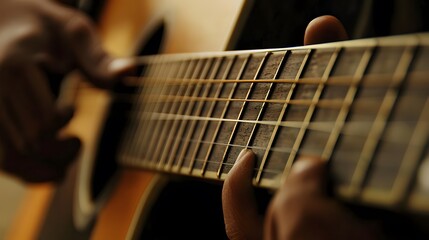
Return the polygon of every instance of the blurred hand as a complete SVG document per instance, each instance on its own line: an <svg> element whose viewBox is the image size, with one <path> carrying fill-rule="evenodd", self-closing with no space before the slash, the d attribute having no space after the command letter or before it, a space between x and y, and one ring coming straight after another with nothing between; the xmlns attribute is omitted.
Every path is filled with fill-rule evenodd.
<svg viewBox="0 0 429 240"><path fill-rule="evenodd" d="M116 59L106 53L102 47L92 22L81 13L76 10L52 1L44 0L37 1L29 0L2 0L0 4L0 142L7 153L1 166L3 170L16 175L27 181L34 181L57 180L62 177L67 166L75 156L79 149L80 141L76 138L59 138L57 134L59 130L66 125L73 115L73 108L69 106L57 106L56 100L50 86L53 80L55 85L66 75L76 69L80 70L90 82L100 87L111 87L123 71L132 66L128 60Z"/></svg>
<svg viewBox="0 0 429 240"><path fill-rule="evenodd" d="M333 199L329 198L326 193L325 180L325 163L317 159L300 159L294 164L288 177L283 186L279 189L270 203L265 217L259 215L252 185L253 170L255 163L255 156L251 150L243 150L239 156L234 166L231 170L224 184L222 197L223 203L223 209L227 235L231 239L281 239L375 239L375 234L372 228L363 223L345 208ZM315 19L307 26L303 44L313 44L347 39L347 35L341 23L335 18L331 16L324 16Z"/></svg>

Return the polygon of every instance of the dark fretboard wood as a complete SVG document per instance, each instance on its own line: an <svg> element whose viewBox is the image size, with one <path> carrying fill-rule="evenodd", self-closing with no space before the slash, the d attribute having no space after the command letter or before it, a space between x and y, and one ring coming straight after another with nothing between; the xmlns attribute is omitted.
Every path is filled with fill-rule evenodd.
<svg viewBox="0 0 429 240"><path fill-rule="evenodd" d="M427 142L429 126L429 79L428 75L429 51L429 38L426 34L344 42L286 49L156 56L140 58L145 69L141 77L128 79L140 90L132 97L134 106L119 155L120 162L127 166L139 167L172 173L223 180L233 165L240 151L244 148L252 149L257 155L254 177L254 185L276 189L286 177L293 163L301 156L319 156L328 161L338 195L344 199L388 206L407 206L412 208L429 210L429 192Z"/></svg>

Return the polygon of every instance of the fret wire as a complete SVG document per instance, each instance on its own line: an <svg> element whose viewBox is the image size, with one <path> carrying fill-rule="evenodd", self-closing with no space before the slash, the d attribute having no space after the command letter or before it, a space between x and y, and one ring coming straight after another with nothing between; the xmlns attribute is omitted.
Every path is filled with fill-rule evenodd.
<svg viewBox="0 0 429 240"><path fill-rule="evenodd" d="M136 154L142 149L138 146L141 138L141 134L140 133L145 130L144 126L140 123L137 123L137 127L133 130L134 137L130 139L132 140L131 148L131 152L132 152ZM145 105L149 107L151 107L152 106L145 101L147 95L145 94L149 91L151 91L154 89L143 89L137 103L135 107L135 109L140 109L144 108ZM157 76L161 74L162 74L162 70L164 63L163 64L162 62L157 64L156 72L153 73L153 76ZM145 114L141 112L136 116L141 117L142 117L142 114ZM154 81L154 78L150 79ZM136 164L138 163L133 163Z"/></svg>
<svg viewBox="0 0 429 240"><path fill-rule="evenodd" d="M281 125L282 120L289 104L288 102L291 101L292 96L296 87L296 84L302 75L302 74L304 70L307 65L311 52L312 51L308 50L304 58L296 75L295 76L295 82L291 84L291 86L280 113L276 123L273 130L273 133L270 139L263 157L255 180L256 184L260 184L262 177L263 169L264 169L267 162L268 156L277 135L278 130ZM288 57L290 57L291 53L290 51Z"/></svg>
<svg viewBox="0 0 429 240"><path fill-rule="evenodd" d="M187 134L183 143L184 145L182 149L181 153L179 153L178 162L178 167L182 166L182 157L181 159L182 153L186 150L188 146L188 142L186 139L190 138L193 134L196 123L196 121L192 120L180 120L179 118L180 123L179 132L175 135L179 137L184 133L185 128L190 124L188 131L184 134ZM202 88L202 83L207 75L212 63L213 59L201 60L205 61L203 70L200 76L200 82L201 84L197 85L194 91L193 96L200 94ZM191 101L188 105L185 115L194 115L199 116L202 110L203 102ZM176 152L180 149L178 149L180 145L181 139L177 137L172 151L170 151L170 158L167 163L166 168L171 169L174 163L176 156ZM202 96L206 96L209 92L209 86L206 86ZM196 111L195 114L191 114L194 107L195 103L197 103Z"/></svg>
<svg viewBox="0 0 429 240"><path fill-rule="evenodd" d="M254 124L248 141L245 148L249 148L251 140L252 140L255 129L258 124L255 122L259 122L264 108L265 106L265 102L263 102L261 108L261 109ZM276 70L275 74L273 76L273 80L275 80L280 74L282 67L284 63L284 59L289 56L291 52L289 51L285 51L285 52L281 58ZM255 181L258 185L260 181L260 176L258 180L258 178L260 170L263 170L265 163L264 157L261 162L261 166L257 169L257 174L255 177ZM275 81L272 81L269 88L264 100L267 100L271 94L271 90ZM269 151L270 147L269 142L266 149L265 148L265 153ZM270 140L272 139L275 134L274 131L276 130L273 130L273 132L270 138ZM295 82L298 80L296 79L293 81ZM277 126L277 123L274 125ZM281 113L278 114L281 115Z"/></svg>
<svg viewBox="0 0 429 240"><path fill-rule="evenodd" d="M193 168L195 164L195 160L201 144L198 144L191 155L191 160L189 166L189 173L191 173ZM198 138L201 141L203 138L207 129L209 121L208 120L204 120L202 129ZM234 62L232 59L228 64L222 77L224 79L226 79L231 69ZM218 62L217 70L212 73L215 77L217 74L221 69L220 67L223 62L227 58L220 58L219 57ZM207 116L212 116L214 109L216 105L216 102L211 102L211 103ZM220 95L223 88L223 84L219 85L215 93L216 98ZM203 166L208 163L204 162L206 163L203 163Z"/></svg>
<svg viewBox="0 0 429 240"><path fill-rule="evenodd" d="M229 152L229 147L227 146L225 150L221 159L220 164L216 174L219 179L222 173L223 165L222 165L226 159ZM258 78L261 70L264 65L268 55L269 55L269 52L266 52L264 56L259 65L254 77L254 79ZM234 133L235 135L237 127L238 125L236 121L235 123L230 136L228 140L229 145L230 144L234 138ZM241 119L242 116L244 112L244 110L247 105L247 101L244 101L238 114L237 119ZM254 83L250 83L249 89L246 94L245 99L247 100L252 92L253 90Z"/></svg>
<svg viewBox="0 0 429 240"><path fill-rule="evenodd" d="M156 121L155 124L153 133L150 135L157 137L158 141L149 141L149 144L147 150L147 158L152 162L150 163L155 165L161 150L161 147L165 145L158 142L163 140L163 136L167 133L164 133L169 129L169 125L171 122ZM186 61L181 62L179 70L176 75L185 77L193 66L193 62L191 59ZM175 96L179 95L180 93L184 91L183 86L181 86L176 89L172 88L169 89L169 94ZM175 104L168 105L164 104L162 108L161 112L170 112L174 111ZM150 130L152 129L147 129Z"/></svg>
<svg viewBox="0 0 429 240"><path fill-rule="evenodd" d="M186 140L184 140L184 145L180 154L179 153L178 162L178 168L179 170L183 168L183 164L190 144L192 135L193 135L198 122L196 121L198 120L191 120L191 124L190 129L186 138ZM219 70L221 62L217 59L213 58L209 60L211 61L209 71L212 66L214 69L211 73L210 77L214 78ZM200 116L203 110L204 104L204 102L199 102L196 112L196 116ZM207 96L210 92L212 86L210 84L206 86L205 91L202 96ZM203 76L207 76L208 72L204 74L205 75ZM203 78L205 81L205 77Z"/></svg>
<svg viewBox="0 0 429 240"><path fill-rule="evenodd" d="M282 176L283 181L286 179L295 160L297 153L305 134L312 117L315 110L316 104L310 106L304 119L304 123L298 133L295 141L293 145L293 150L289 156ZM323 83L319 84L319 85L312 99L314 103L318 102L324 88L324 84L328 79L335 64L339 54L340 54L341 48L336 48L332 54L328 64L325 69L322 79L323 79Z"/></svg>
<svg viewBox="0 0 429 240"><path fill-rule="evenodd" d="M321 158L325 160L329 160L330 159L334 149L344 125L352 104L355 98L358 89L358 85L361 83L365 73L371 60L374 50L374 46L366 49L353 76L353 84L349 88L344 99L344 101L336 120L332 131L328 139L323 152Z"/></svg>
<svg viewBox="0 0 429 240"><path fill-rule="evenodd" d="M348 189L349 196L353 198L358 197L361 192L366 179L367 179L370 166L380 139L383 133L390 115L398 97L398 86L404 82L409 68L414 57L414 51L417 46L408 46L404 51L393 75L391 86L386 93L383 99L373 124L365 142L354 173L351 180L351 183Z"/></svg>
<svg viewBox="0 0 429 240"><path fill-rule="evenodd" d="M141 148L145 150L144 157L146 166L147 165L153 164L154 159L151 157L157 142L160 141L160 138L154 139L153 140L152 136L159 136L160 126L162 123L148 112L147 112L142 116L147 116L148 120L145 124L141 124L145 127L145 131L143 135L143 141L146 146ZM161 79L159 80L165 82L164 87L166 87L162 89L162 92L166 91L170 94L174 94L174 88L169 88L167 83L169 78L174 74L174 77L179 76L186 70L187 65L186 61L184 62L177 62L174 64L179 64L175 68L171 68L168 74L167 78ZM151 111L153 111L157 104L153 104L151 107ZM165 105L163 105L161 111L163 111L168 107ZM144 100L147 101L147 98Z"/></svg>
<svg viewBox="0 0 429 240"><path fill-rule="evenodd" d="M172 136L174 136L178 127L179 122L177 118L172 120L172 124L169 128L165 127L164 128L166 132L166 140L167 140L162 148L163 149L160 153L160 157L155 159L159 159L157 166L157 168L159 168L163 167L163 164L166 164L166 159L170 154L170 152L174 139ZM172 103L174 104L172 105L177 106L172 108L174 112L177 112L177 114L184 114L186 110L186 104L182 101L179 100ZM195 68L193 68L189 69L188 73L191 77L195 78L197 74L200 69L202 63L202 59L195 59L195 61L197 61ZM188 85L185 84L185 89L184 96L188 96L192 94L194 89ZM162 145L164 144L160 144L158 145Z"/></svg>
<svg viewBox="0 0 429 240"><path fill-rule="evenodd" d="M252 127L251 133L246 145L246 149L250 144L250 143L253 139L254 134L257 124L253 124L253 129ZM266 104L265 103L267 102L262 102L262 104L259 112L256 119L254 120L259 121L265 108ZM268 99L271 95L272 91L271 90L273 86L274 82L271 82L267 92L265 96L264 100L268 100ZM283 60L285 55L283 55L280 62L278 67L277 68L273 78L275 79L276 78Z"/></svg>
<svg viewBox="0 0 429 240"><path fill-rule="evenodd" d="M120 152L124 152L124 151L128 153L133 150L135 146L135 142L131 140L134 139L136 134L136 130L138 127L138 123L135 121L130 121L130 124L134 124L126 129L126 133L124 135L122 144L119 149L120 149ZM147 89L140 87L138 90L137 99L144 98L142 97L146 94L143 93L148 90ZM139 111L132 111L130 114L130 119L133 120L137 119L140 113ZM153 64L148 64L146 70L148 73L154 71L155 66ZM141 104L142 102L137 101L137 104L134 105L133 108L137 108L140 102ZM157 68L159 66L157 65L156 65Z"/></svg>
<svg viewBox="0 0 429 240"><path fill-rule="evenodd" d="M176 153L180 145L180 139L181 139L185 129L188 124L188 121L180 119L181 118L176 118L173 123L174 126L176 121L178 126L173 128L175 132L178 127L177 133L173 135L173 144L171 149L166 156L166 158L164 166L161 165L162 159L161 159L159 167L163 167L167 169L171 169L175 159ZM205 71L207 66L207 62L203 59L199 59L198 65L194 71L194 78L198 77L198 74L201 78L200 70ZM182 101L184 114L186 116L191 115L192 111L195 101L191 101L187 102ZM195 85L194 89L189 91L193 92L190 95L194 97L199 95L202 87L200 80L200 84Z"/></svg>
<svg viewBox="0 0 429 240"><path fill-rule="evenodd" d="M140 122L140 131L135 131L139 134L136 140L134 140L137 144L139 155L143 158L147 151L143 146L148 145L149 141L150 142L154 140L150 138L151 132L151 127L154 123L154 118L148 118L147 121ZM168 74L171 74L174 70L167 62L162 62L159 64L163 64L161 68L160 66L159 73L155 76L159 77L153 79L153 81L160 81L164 83L162 88L160 90L162 94L168 87L166 83L166 78L168 78ZM141 103L138 104L148 105L148 111L154 111L157 106L156 102L151 104L148 101L148 94L152 94L156 92L156 89L147 88L147 94L145 94L144 98L140 99ZM167 74L164 78L158 78L165 73L165 67L169 68L168 69ZM140 164L149 164L152 159L147 159L146 157L145 162L141 162ZM140 116L151 116L146 113L142 113Z"/></svg>
<svg viewBox="0 0 429 240"><path fill-rule="evenodd" d="M411 188L412 181L418 170L418 165L420 158L423 154L425 147L429 130L428 121L429 123L429 99L426 99L423 109L420 115L416 126L414 130L400 166L399 171L392 188L392 193L395 199L398 204L405 203L407 197L407 193Z"/></svg>
<svg viewBox="0 0 429 240"><path fill-rule="evenodd" d="M211 156L213 145L209 145L208 150L205 157L204 165L202 166L201 173L202 177L204 175L207 167L209 157ZM248 63L251 55L247 55L244 60L241 67L236 79L240 79L241 78ZM215 141L217 137L221 126L222 126L222 122L219 122L216 126L211 142L215 142ZM221 114L220 118L224 118L225 116L230 103L228 100L225 104L225 105ZM238 85L236 81L233 85L229 95L228 98L232 98ZM234 65L236 61L237 63L238 56L235 56L234 59L233 63ZM231 72L232 68L231 66L230 70Z"/></svg>

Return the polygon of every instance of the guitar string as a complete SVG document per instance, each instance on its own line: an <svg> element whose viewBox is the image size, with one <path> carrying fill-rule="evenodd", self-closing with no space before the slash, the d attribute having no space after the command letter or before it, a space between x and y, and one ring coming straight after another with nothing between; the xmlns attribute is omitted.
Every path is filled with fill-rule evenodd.
<svg viewBox="0 0 429 240"><path fill-rule="evenodd" d="M149 81L128 81L131 79L141 79L141 77L135 77L127 76L122 83L126 87L149 87L156 88L165 86L181 86L184 80L186 84L203 84L248 83L277 83L305 85L317 85L323 82L318 78L300 78L299 80L291 79L259 79L253 80L245 79L239 80L233 79L229 80L215 79L176 79L172 82L168 79L158 79L164 81L166 80L170 82L162 84L158 81L152 78L147 78ZM365 75L363 80L360 84L360 86L367 87L389 87L393 75L381 74L372 74L370 75ZM331 76L324 84L328 86L348 86L353 85L353 76ZM408 79L412 79L412 83L422 87L427 86L427 72L421 71L415 71L409 73ZM95 88L94 86L87 84L82 84L78 87L85 88ZM117 95L126 95L133 96L137 94L131 93L127 94L118 92L113 93Z"/></svg>
<svg viewBox="0 0 429 240"><path fill-rule="evenodd" d="M354 164L353 157L359 156L361 150L356 150L354 151L338 149L335 153L342 155L342 159L341 160L343 164L348 164L346 163ZM238 148L248 148L258 150L266 150L266 147L250 145L248 146L236 144L220 143L207 141L203 141L191 140L192 143L212 144L222 146L226 146ZM291 148L281 147L273 147L268 151L273 152L288 154L294 152L303 154L310 150L302 149L296 151ZM212 163L232 166L234 164L232 163L219 161L215 161L207 159L207 161ZM127 154L127 156L139 161L143 162L146 160L141 158ZM381 162L379 166L387 166L387 167L391 166L391 163L387 162ZM323 146L319 148L312 148L311 152L313 151L320 152L323 150ZM203 163L205 160L199 158L195 158L194 161ZM381 142L385 142L385 139L381 139L380 143ZM185 157L186 160L192 160L188 157ZM260 171L264 172L264 168ZM255 168L256 171L260 168ZM197 170L199 168L192 168ZM183 137L180 141L184 140ZM349 159L346 158L349 157ZM402 143L405 144L407 143ZM212 171L215 172L217 171Z"/></svg>
<svg viewBox="0 0 429 240"><path fill-rule="evenodd" d="M345 123L343 130L341 134L352 137L357 138L362 138L366 136L365 131L370 129L373 122L371 121L361 121L359 122L351 122ZM258 124L263 125L270 125L274 126L278 124L276 121L239 120L235 119L225 119L215 118L199 117L201 118L193 117L188 118L182 118L182 120L190 120L215 121L222 122L222 121ZM330 133L333 127L334 127L335 121L329 122L313 122L309 123L308 128L309 130L322 132L326 133ZM293 129L298 129L305 123L301 121L281 121L279 126L288 128ZM396 121L398 122L391 122L390 126L396 129L412 128L412 126L415 122ZM389 142L401 144L406 142L401 142L399 138L389 138L388 141ZM191 139L192 142L195 139ZM155 120L160 120L158 119L152 119Z"/></svg>
<svg viewBox="0 0 429 240"><path fill-rule="evenodd" d="M283 100L277 99L269 99L265 100L259 99L247 99L217 98L182 96L175 96L165 95L160 98L165 102L178 100L185 101L237 101L244 102L242 101L265 102L278 103L301 104L309 104L310 100L304 100L304 102L299 102L304 99L293 99L289 102ZM131 93L120 93L116 92L112 94L118 101L127 102L133 102L137 99L139 94ZM427 87L427 78L423 78L419 79L413 78L413 87ZM381 81L375 84L371 84L371 86L367 86L363 85L363 87L383 88L379 90L381 91L392 87L390 83L382 84ZM231 81L225 80L219 82L215 81L209 81L203 84L225 84L232 83L248 83L252 81L243 82L232 80ZM281 80L277 81L269 80L257 80L258 83L282 83ZM333 83L327 85L331 86L340 86L348 87L354 85L350 82L349 84L335 84ZM157 99L161 96L152 96L150 95L145 97L148 101L152 102L155 97ZM288 83L301 84L306 84L299 81L289 81L288 79ZM314 87L321 83L320 81L314 81ZM327 99L323 99L320 101L327 101ZM326 105L332 104L327 102ZM376 83L378 81L371 81Z"/></svg>
<svg viewBox="0 0 429 240"><path fill-rule="evenodd" d="M297 79L289 79L285 78L269 79L215 79L211 78L199 79L181 79L169 78L167 85L182 85L184 80L186 84L194 84L233 83L292 83L316 85L322 83L325 85L346 86L353 84L353 76L330 76L327 81L322 81L322 79L318 77L305 77ZM364 86L368 85L376 87L381 87L385 86L386 82L390 82L392 75L384 73L368 73L363 76L363 81L361 84ZM137 87L146 86L151 87L160 85L157 81L162 79L147 77L125 76L123 83L130 87ZM418 71L410 72L410 77L414 80L427 80L427 71Z"/></svg>
<svg viewBox="0 0 429 240"><path fill-rule="evenodd" d="M284 80L285 82L283 83L296 83L301 84L299 83L306 84L316 84L320 83L320 81L312 80L310 79L306 80L304 78L302 82L298 81L299 82L295 81L291 82L288 80ZM273 80L269 81L259 80L239 80L236 82L240 82L240 83L248 81L248 82L252 81L257 82L261 82L261 83L265 82L268 83L270 82L281 83L282 80ZM222 83L218 80L207 80L207 84L209 81L213 81L215 83ZM233 83L234 79L233 81L224 80L224 83ZM198 82L190 79L190 84L193 84L193 81L196 83ZM338 83L338 85L345 85L349 83L347 83ZM231 101L231 99L227 100L230 101ZM215 100L217 99L213 99L211 100ZM281 102L279 103L283 103L285 102ZM383 81L378 82L379 83ZM236 100L239 101L241 100ZM291 104L293 103L288 103ZM196 160L199 161L201 160ZM241 101L243 101L242 99ZM231 163L230 165L232 165ZM200 82L201 84L201 81ZM287 82L288 81L290 82Z"/></svg>

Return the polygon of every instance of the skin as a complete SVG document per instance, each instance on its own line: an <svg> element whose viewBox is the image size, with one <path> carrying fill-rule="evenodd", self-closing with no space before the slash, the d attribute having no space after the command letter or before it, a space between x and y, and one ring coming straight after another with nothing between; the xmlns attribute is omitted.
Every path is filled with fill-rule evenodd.
<svg viewBox="0 0 429 240"><path fill-rule="evenodd" d="M2 169L26 181L33 182L56 180L61 179L68 165L74 158L80 147L80 140L71 136L66 137L58 135L59 130L65 126L73 115L73 106L59 106L50 88L50 83L61 81L62 77L78 69L93 84L100 87L108 88L114 85L121 75L133 65L129 60L119 59L109 55L103 50L93 23L81 13L62 4L46 0L37 1L27 0L1 0L0 5L0 87L0 141L6 153L2 165Z"/></svg>
<svg viewBox="0 0 429 240"><path fill-rule="evenodd" d="M74 137L59 137L58 132L69 121L73 114L73 108L69 106L58 106L49 85L50 81L60 81L61 77L79 69L93 85L110 88L133 64L127 60L117 59L109 55L103 50L95 29L90 20L80 13L63 5L47 0L36 1L28 0L2 0L0 4L0 87L0 140L8 155L2 164L2 169L29 182L59 180L80 148L80 141ZM259 215L251 181L255 157L251 151L245 150L240 155L224 184L222 199L227 233L230 239L323 239L370 239L375 237L371 229L332 199L328 198L324 190L325 164L317 159L300 159L293 167L290 175L271 202L265 217ZM325 16L314 20L309 24L304 39L305 44L319 43L347 39L347 34L340 22L333 17Z"/></svg>
<svg viewBox="0 0 429 240"><path fill-rule="evenodd" d="M377 235L375 229L356 217L347 209L333 199L328 197L325 188L326 167L324 162L317 158L301 158L293 166L290 174L287 179L276 193L270 203L265 216L259 215L252 185L253 168L255 163L255 154L250 150L243 150L239 156L236 163L230 172L224 184L222 195L224 218L228 237L233 240L246 239L332 239L376 239ZM322 16L310 22L305 33L304 44L313 44L343 40L347 40L347 33L339 20L331 16Z"/></svg>

